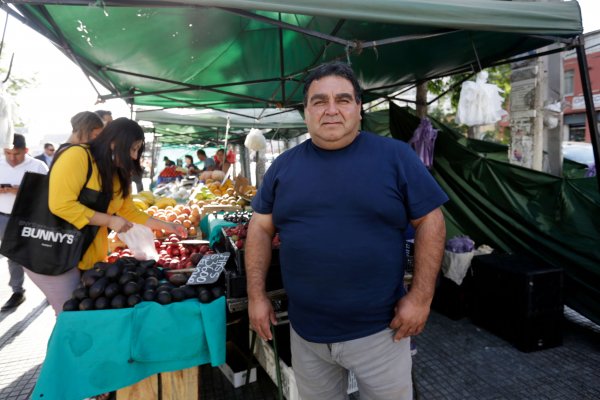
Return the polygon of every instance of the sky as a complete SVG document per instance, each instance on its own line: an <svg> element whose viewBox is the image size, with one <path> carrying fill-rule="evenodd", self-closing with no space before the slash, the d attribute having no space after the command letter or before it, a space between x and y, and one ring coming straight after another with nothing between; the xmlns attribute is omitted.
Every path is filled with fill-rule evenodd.
<svg viewBox="0 0 600 400"><path fill-rule="evenodd" d="M121 100L111 100L101 104L96 104L97 94L80 69L41 35L11 17L8 21L4 47L0 64L1 68L8 69L10 54L14 52L13 72L14 76L28 79L35 78L36 86L23 90L14 100L18 105L17 113L27 128L27 136L28 144L33 153L39 152L45 140L62 141L70 134L70 118L78 112L86 110L93 111L100 109L110 110L114 117L130 117L129 107ZM583 19L584 33L600 29L600 0L579 0ZM5 20L5 13L0 11L0 22ZM103 95L107 93L101 86L96 85Z"/></svg>

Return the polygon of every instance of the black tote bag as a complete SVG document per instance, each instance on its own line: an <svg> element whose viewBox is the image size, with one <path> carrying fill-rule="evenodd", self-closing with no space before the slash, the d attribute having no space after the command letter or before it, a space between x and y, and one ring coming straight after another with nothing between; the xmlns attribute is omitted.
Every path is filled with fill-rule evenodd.
<svg viewBox="0 0 600 400"><path fill-rule="evenodd" d="M68 222L51 213L48 206L49 186L49 175L30 172L26 172L19 188L0 248L0 253L10 259L37 273L47 275L59 275L77 266L83 255L94 239L99 229L98 226L87 225L80 230ZM91 176L92 168L91 160L88 152L88 169L87 178L78 199L82 204L99 212L106 212L111 197L106 194L86 187Z"/></svg>

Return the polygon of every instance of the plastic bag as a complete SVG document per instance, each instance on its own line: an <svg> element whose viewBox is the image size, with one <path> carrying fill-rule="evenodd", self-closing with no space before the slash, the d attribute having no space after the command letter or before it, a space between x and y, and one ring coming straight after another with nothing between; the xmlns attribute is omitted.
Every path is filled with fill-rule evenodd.
<svg viewBox="0 0 600 400"><path fill-rule="evenodd" d="M471 264L472 259L474 255L473 251L465 253L456 253L446 250L445 249L442 264L442 269L444 276L460 286Z"/></svg>
<svg viewBox="0 0 600 400"><path fill-rule="evenodd" d="M472 259L475 254L474 247L474 241L467 236L456 236L446 242L443 260L442 261L442 269L444 276L459 285L461 284L471 263Z"/></svg>
<svg viewBox="0 0 600 400"><path fill-rule="evenodd" d="M499 93L504 92L495 85L487 83L488 72L482 71L477 76L475 82L471 81L465 81L462 85L456 117L456 122L460 124L464 124L469 126L490 124L499 121L506 112L501 107L503 100Z"/></svg>
<svg viewBox="0 0 600 400"><path fill-rule="evenodd" d="M248 149L256 151L260 151L265 150L267 145L266 140L261 131L253 128L246 137L244 144Z"/></svg>
<svg viewBox="0 0 600 400"><path fill-rule="evenodd" d="M423 118L408 143L411 145L421 160L428 169L433 165L433 158L435 143L437 136L437 130L433 128L431 121L427 118Z"/></svg>
<svg viewBox="0 0 600 400"><path fill-rule="evenodd" d="M0 85L0 148L12 148L14 136L14 126L13 122L15 118L13 102L9 94L5 92L1 84Z"/></svg>
<svg viewBox="0 0 600 400"><path fill-rule="evenodd" d="M159 256L154 245L154 235L151 229L144 225L137 224L133 224L133 227L126 232L117 234L118 236L127 246L131 250L133 257L139 260L158 260Z"/></svg>

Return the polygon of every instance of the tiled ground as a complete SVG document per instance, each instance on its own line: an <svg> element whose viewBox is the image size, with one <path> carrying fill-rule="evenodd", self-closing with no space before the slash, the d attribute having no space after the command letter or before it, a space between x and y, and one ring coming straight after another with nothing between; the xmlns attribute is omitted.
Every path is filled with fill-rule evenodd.
<svg viewBox="0 0 600 400"><path fill-rule="evenodd" d="M414 358L414 380L416 384L416 400L467 400L518 400L522 399L577 400L600 400L600 328L567 309L563 346L530 353L520 352L503 340L475 326L467 319L455 321L433 312L425 332L416 339L418 352ZM13 313L0 313L0 400L23 400L28 398L45 355L46 344L54 322L54 315L37 289L27 280L27 300ZM218 369L205 366L201 370L201 395L203 400L270 400L278 398L276 388L264 372L259 370L258 382L235 390ZM10 296L7 268L4 260L0 260L0 305ZM358 400L360 395L353 395L352 400Z"/></svg>
<svg viewBox="0 0 600 400"><path fill-rule="evenodd" d="M0 313L0 399L19 400L27 400L35 384L39 370L45 356L47 341L54 323L54 314L40 291L26 278L26 300L16 311ZM0 264L0 306L13 294L7 284L8 280L8 274L5 259L1 259Z"/></svg>

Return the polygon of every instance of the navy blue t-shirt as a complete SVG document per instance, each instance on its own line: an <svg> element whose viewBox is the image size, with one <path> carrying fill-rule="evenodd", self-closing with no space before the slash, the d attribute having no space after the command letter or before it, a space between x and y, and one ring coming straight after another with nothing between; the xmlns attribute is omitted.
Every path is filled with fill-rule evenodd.
<svg viewBox="0 0 600 400"><path fill-rule="evenodd" d="M296 332L309 342L332 343L364 337L384 329L391 321L395 304L403 295L404 232L410 220L422 217L445 202L447 197L407 143L362 131L351 144L339 150L323 150L308 140L280 155L266 172L262 185L252 204L254 211L263 214L271 214L281 239L280 258L284 284L289 300L289 318Z"/></svg>

